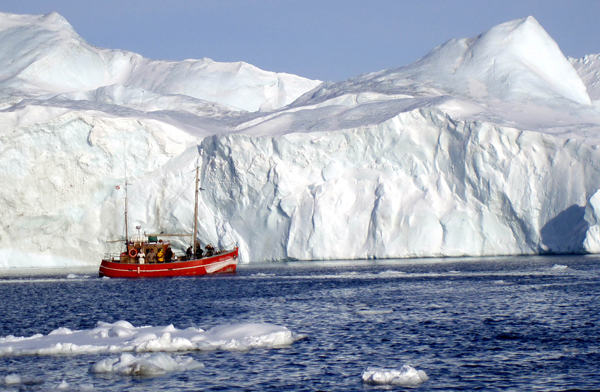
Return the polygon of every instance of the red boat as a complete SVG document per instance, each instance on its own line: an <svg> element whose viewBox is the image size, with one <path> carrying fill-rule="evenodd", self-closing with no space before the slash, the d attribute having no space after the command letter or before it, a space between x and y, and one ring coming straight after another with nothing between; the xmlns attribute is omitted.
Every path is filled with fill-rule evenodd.
<svg viewBox="0 0 600 392"><path fill-rule="evenodd" d="M103 259L99 269L99 275L114 278L136 278L185 276L202 275L220 273L235 273L238 259L238 249L236 246L233 250L217 252L218 254L197 259L187 260L172 260L171 262L155 263L140 263L139 257L130 257L130 254L140 255L136 252L124 253L111 259ZM161 243L157 246L167 247L169 243ZM136 249L132 247L131 250Z"/></svg>
<svg viewBox="0 0 600 392"><path fill-rule="evenodd" d="M198 167L196 173L196 194L194 214L194 230L193 235L185 234L157 234L141 235L139 231L141 227L137 226L138 234L129 238L128 231L127 208L127 181L125 186L125 251L119 254L106 254L99 268L99 275L114 278L139 278L156 277L195 276L222 273L235 273L238 260L238 246L230 250L223 249L216 252L211 244L206 245L206 256L201 248L197 240L198 190ZM193 236L193 244L188 249L185 255L176 255L172 252L169 241L159 240L158 237L172 237L175 236Z"/></svg>

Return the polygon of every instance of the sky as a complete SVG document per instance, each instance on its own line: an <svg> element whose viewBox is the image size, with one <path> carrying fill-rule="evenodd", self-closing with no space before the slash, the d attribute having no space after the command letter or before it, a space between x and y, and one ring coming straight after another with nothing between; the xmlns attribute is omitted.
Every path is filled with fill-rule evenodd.
<svg viewBox="0 0 600 392"><path fill-rule="evenodd" d="M87 42L98 47L129 50L151 59L177 60L208 58L223 62L243 61L269 71L290 73L313 79L339 81L363 74L410 64L450 39L474 37L502 22L533 16L555 40L566 56L575 57L600 53L600 24L597 20L600 10L600 0L363 0L161 0L0 0L0 12L42 14L55 11L62 15Z"/></svg>

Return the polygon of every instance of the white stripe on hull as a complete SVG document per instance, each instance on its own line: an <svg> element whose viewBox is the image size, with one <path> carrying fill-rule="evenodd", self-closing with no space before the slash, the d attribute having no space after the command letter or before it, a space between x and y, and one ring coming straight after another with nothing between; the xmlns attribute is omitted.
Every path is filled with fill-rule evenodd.
<svg viewBox="0 0 600 392"><path fill-rule="evenodd" d="M218 271L228 266L233 265L237 265L237 260L230 258L232 259L228 259L218 262L207 265L205 267L207 274L213 273Z"/></svg>

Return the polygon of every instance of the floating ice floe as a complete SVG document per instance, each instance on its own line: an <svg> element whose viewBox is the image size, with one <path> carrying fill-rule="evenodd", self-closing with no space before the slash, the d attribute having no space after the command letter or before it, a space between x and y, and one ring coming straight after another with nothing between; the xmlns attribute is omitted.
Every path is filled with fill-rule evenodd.
<svg viewBox="0 0 600 392"><path fill-rule="evenodd" d="M12 373L1 378L0 376L0 387L4 386L12 389L17 387L21 390L32 390L55 391L68 391L72 390L77 391L94 391L94 384L86 383L76 386L70 384L64 379L50 387L43 387L44 380L39 378L35 378L28 376L21 376L21 375Z"/></svg>
<svg viewBox="0 0 600 392"><path fill-rule="evenodd" d="M370 308L361 308L357 310L356 309L356 313L360 315L373 315L388 314L393 313L393 309L389 308L378 308L374 309Z"/></svg>
<svg viewBox="0 0 600 392"><path fill-rule="evenodd" d="M47 355L69 355L103 353L138 352L170 352L200 350L231 350L242 351L258 347L272 348L286 346L306 336L294 333L285 327L269 324L247 323L217 326L206 331L192 327L182 330L176 328L172 325L155 327L151 326L135 327L125 320L112 323L98 322L96 329L73 331L67 328L59 328L46 335L38 334L28 337L16 337L11 335L0 338L0 356Z"/></svg>
<svg viewBox="0 0 600 392"><path fill-rule="evenodd" d="M60 384L59 384L53 389L56 390L63 390L65 391L70 390L70 385L64 380L62 380Z"/></svg>
<svg viewBox="0 0 600 392"><path fill-rule="evenodd" d="M114 374L144 376L153 376L162 375L170 372L203 369L205 365L196 361L192 358L184 356L172 356L164 353L146 354L139 356L135 356L128 353L122 353L119 358L107 358L93 365L90 369L90 373L101 374Z"/></svg>
<svg viewBox="0 0 600 392"><path fill-rule="evenodd" d="M81 275L70 273L67 275L67 279L87 279L91 277L88 275Z"/></svg>
<svg viewBox="0 0 600 392"><path fill-rule="evenodd" d="M402 271L392 270L387 270L385 271L380 272L377 274L379 278L379 276L388 277L405 276L407 275L406 272Z"/></svg>
<svg viewBox="0 0 600 392"><path fill-rule="evenodd" d="M556 264L551 268L553 272L554 271L563 271L567 269L569 267L566 265L562 265Z"/></svg>
<svg viewBox="0 0 600 392"><path fill-rule="evenodd" d="M365 383L379 385L417 386L429 380L429 378L424 371L416 369L408 365L403 365L401 369L369 367L362 373L362 378Z"/></svg>
<svg viewBox="0 0 600 392"><path fill-rule="evenodd" d="M22 379L20 375L16 374L10 374L4 377L4 384L7 385L16 385L21 383Z"/></svg>

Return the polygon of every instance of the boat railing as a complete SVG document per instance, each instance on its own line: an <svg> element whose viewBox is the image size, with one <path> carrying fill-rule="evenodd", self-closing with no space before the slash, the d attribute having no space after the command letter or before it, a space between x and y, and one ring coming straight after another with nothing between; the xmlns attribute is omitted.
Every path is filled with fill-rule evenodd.
<svg viewBox="0 0 600 392"><path fill-rule="evenodd" d="M121 253L104 253L103 260L118 263L123 262L124 255ZM192 260L199 260L195 257L189 258L184 254L178 254L174 254L172 260L169 262L178 262ZM225 254L234 250L228 249L221 249L216 251L210 255L205 254L199 259ZM125 255L125 260L132 259ZM151 263L145 262L148 264L154 264L157 262ZM165 260L164 264L165 263L170 263ZM127 263L127 261L124 262Z"/></svg>
<svg viewBox="0 0 600 392"><path fill-rule="evenodd" d="M105 253L103 257L103 261L104 260L115 262L120 262L121 258L121 254L119 253Z"/></svg>

